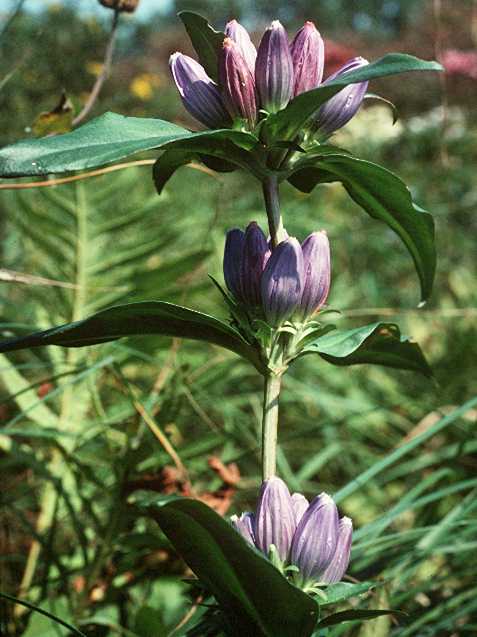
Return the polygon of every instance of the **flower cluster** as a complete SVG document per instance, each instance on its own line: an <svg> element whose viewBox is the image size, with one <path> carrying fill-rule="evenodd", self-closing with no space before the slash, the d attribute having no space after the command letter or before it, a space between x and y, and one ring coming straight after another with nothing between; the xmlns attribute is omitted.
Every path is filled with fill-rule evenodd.
<svg viewBox="0 0 477 637"><path fill-rule="evenodd" d="M266 555L283 571L293 572L293 581L307 591L319 584L332 584L340 581L348 568L352 539L352 520L347 517L339 518L338 510L331 496L323 493L316 497L309 503L303 494L296 493L291 495L285 483L277 476L265 481L262 485L255 513L248 512L231 519L233 526L247 541Z"/></svg>
<svg viewBox="0 0 477 637"><path fill-rule="evenodd" d="M226 285L236 301L241 304L253 315L263 316L269 325L277 327L287 320L304 322L323 306L328 296L330 285L330 251L328 239L325 231L315 232L309 235L301 245L296 238L286 237L272 252L264 234L256 222L251 222L244 233L241 229L230 230L227 234L224 255L224 277Z"/></svg>
<svg viewBox="0 0 477 637"><path fill-rule="evenodd" d="M175 53L170 57L170 67L185 108L199 121L210 128L237 126L253 130L263 112L273 113L285 108L292 98L300 94L316 88L322 83L324 62L324 43L314 24L309 21L299 30L290 45L286 31L278 20L273 21L264 34L257 50L252 42L248 33L235 19L226 25L224 39L218 62L218 85L213 81L198 62L186 55ZM348 85L319 108L310 120L310 130L325 138L348 122L358 110L364 98L368 82ZM357 57L350 60L340 69L328 78L325 83L369 63L364 58Z"/></svg>

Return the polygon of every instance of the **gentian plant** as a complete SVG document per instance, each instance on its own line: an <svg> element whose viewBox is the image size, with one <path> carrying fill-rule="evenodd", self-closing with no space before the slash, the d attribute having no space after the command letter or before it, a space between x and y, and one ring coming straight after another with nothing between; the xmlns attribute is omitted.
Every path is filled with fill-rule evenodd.
<svg viewBox="0 0 477 637"><path fill-rule="evenodd" d="M108 113L64 135L20 142L0 150L0 176L7 177L69 172L107 164L143 150L161 150L152 174L159 195L175 170L195 159L218 171L244 170L261 186L269 232L252 220L245 230L232 228L225 238L224 287L217 281L230 316L227 321L163 301L150 301L112 307L80 321L4 341L0 352L52 344L69 347L97 344L131 335L154 333L200 340L227 348L249 361L264 378L262 445L262 483L256 510L225 521L202 503L187 498L160 499L157 495L137 494L133 501L154 515L166 535L197 576L207 599L216 600L189 634L307 637L346 619L367 619L390 611L355 610L332 614L329 607L369 588L369 584L340 582L348 569L353 525L348 517L340 517L333 497L323 493L308 502L302 494L292 494L276 473L279 398L282 376L297 357L308 355L342 367L365 362L431 374L420 347L401 335L396 324L379 322L345 331L323 320L331 279L330 247L326 232L321 229L300 240L286 233L280 206L280 184L286 181L306 194L322 183L340 182L354 202L373 218L382 221L400 237L414 261L421 286L421 302L430 297L435 267L433 218L413 201L408 189L397 176L372 162L364 161L330 143L331 136L357 113L374 78L412 71L441 71L440 65L403 54L389 54L372 63L358 56L323 81L324 43L313 22L306 22L291 40L279 21L272 21L256 49L247 31L234 19L219 33L197 14L182 11L181 18L197 52L197 60L177 52L170 57L171 72L184 107L207 130L191 131L162 120L134 118Z"/></svg>

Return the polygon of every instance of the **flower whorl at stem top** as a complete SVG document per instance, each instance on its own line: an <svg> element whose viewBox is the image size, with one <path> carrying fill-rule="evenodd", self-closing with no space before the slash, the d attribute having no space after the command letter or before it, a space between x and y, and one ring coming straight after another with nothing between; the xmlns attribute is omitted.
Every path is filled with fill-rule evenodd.
<svg viewBox="0 0 477 637"><path fill-rule="evenodd" d="M199 63L180 53L174 53L170 59L170 67L185 108L204 125L210 128L238 126L253 130L262 114L260 110L273 113L285 108L293 97L316 88L322 84L324 60L324 45L322 37L312 22L307 20L289 45L287 32L278 20L273 21L262 37L257 51L246 29L233 19L226 26L224 43L219 53L218 68L219 85L214 82ZM312 130L324 138L345 124L358 110L364 98L368 82L348 85L319 108L311 119ZM325 83L368 62L362 58L354 58L335 74L326 79Z"/></svg>
<svg viewBox="0 0 477 637"><path fill-rule="evenodd" d="M329 584L339 582L345 573L349 562L352 538L352 520L347 517L339 518L338 510L331 496L323 493L313 499L310 504L302 494L296 493L291 495L285 483L279 477L272 477L262 484L255 514L248 512L239 516L233 516L231 520L234 527L248 542L276 561L276 555L280 561L278 565L282 570L291 564L299 570L292 576L296 584L309 589L314 583Z"/></svg>
<svg viewBox="0 0 477 637"><path fill-rule="evenodd" d="M329 242L325 231L315 232L309 235L301 245L295 238L289 237L279 243L272 254L264 233L255 222L251 222L245 232L238 229L233 229L227 233L224 255L224 277L226 285L236 301L244 306L252 314L262 313L268 323L276 327L288 320L306 321L325 304L329 292L331 273Z"/></svg>

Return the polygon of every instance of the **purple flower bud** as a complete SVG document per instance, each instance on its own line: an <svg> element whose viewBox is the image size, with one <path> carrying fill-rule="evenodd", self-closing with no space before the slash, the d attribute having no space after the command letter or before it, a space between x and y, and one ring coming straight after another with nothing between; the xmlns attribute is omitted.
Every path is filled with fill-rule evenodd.
<svg viewBox="0 0 477 637"><path fill-rule="evenodd" d="M248 226L245 233L244 238L240 268L241 296L244 303L250 306L259 306L261 303L261 279L264 268L270 254L266 238L263 232L256 222L251 222Z"/></svg>
<svg viewBox="0 0 477 637"><path fill-rule="evenodd" d="M357 113L362 103L368 87L368 81L350 84L344 88L321 106L316 115L314 115L313 129L326 136L328 136L335 131L343 126ZM364 58L356 57L349 61L339 70L334 74L327 78L325 84L347 73L369 64Z"/></svg>
<svg viewBox="0 0 477 637"><path fill-rule="evenodd" d="M296 525L291 496L285 483L279 477L272 477L263 483L260 492L258 504L255 516L255 525L254 532L256 545L262 552L268 555L271 543L275 546L279 557L283 562L287 559Z"/></svg>
<svg viewBox="0 0 477 637"><path fill-rule="evenodd" d="M298 524L293 540L291 550L291 562L299 568L303 581L320 580L325 570L329 565L335 553L338 539L339 518L337 508L332 498L323 492L313 500Z"/></svg>
<svg viewBox="0 0 477 637"><path fill-rule="evenodd" d="M238 44L232 39L227 37L224 40L219 61L219 78L224 102L229 113L233 119L239 118L246 121L250 129L253 128L255 124L257 116L256 97L255 92L255 84L253 76L241 52Z"/></svg>
<svg viewBox="0 0 477 637"><path fill-rule="evenodd" d="M319 86L322 80L324 63L324 42L313 22L307 21L304 25L297 33L290 46L291 53L294 71L294 89L293 96L313 89Z"/></svg>
<svg viewBox="0 0 477 637"><path fill-rule="evenodd" d="M176 85L179 91L184 106L193 117L209 128L219 128L232 125L219 90L217 86L207 74L202 66L190 57L177 52L170 56L169 65Z"/></svg>
<svg viewBox="0 0 477 637"><path fill-rule="evenodd" d="M292 499L292 503L295 516L295 519L297 526L300 521L307 509L308 509L309 503L305 496L299 493L295 493L291 495Z"/></svg>
<svg viewBox="0 0 477 637"><path fill-rule="evenodd" d="M240 278L242 254L244 242L245 234L241 229L232 229L227 233L225 245L223 266L224 278L227 288L238 301L242 300Z"/></svg>
<svg viewBox="0 0 477 637"><path fill-rule="evenodd" d="M250 512L245 512L247 513L242 513L240 517L235 515L231 517L231 521L234 527L250 544L255 545L254 534L253 530L254 524L254 515Z"/></svg>
<svg viewBox="0 0 477 637"><path fill-rule="evenodd" d="M304 264L304 282L303 291L300 304L300 311L303 318L309 317L325 303L330 289L330 277L331 271L329 242L325 231L315 232L308 236L302 244L302 248Z"/></svg>
<svg viewBox="0 0 477 637"><path fill-rule="evenodd" d="M304 268L302 249L298 241L294 238L288 238L276 247L268 261L262 276L261 285L262 303L266 319L270 325L277 326L290 318L300 303L303 290Z"/></svg>
<svg viewBox="0 0 477 637"><path fill-rule="evenodd" d="M253 77L255 71L255 66L257 54L257 50L251 40L248 31L236 20L231 20L226 26L224 31L226 36L235 41Z"/></svg>
<svg viewBox="0 0 477 637"><path fill-rule="evenodd" d="M345 573L349 563L352 539L352 523L351 519L347 517L343 517L340 521L338 535L338 539L335 552L330 563L322 575L320 579L322 583L332 584L340 581Z"/></svg>
<svg viewBox="0 0 477 637"><path fill-rule="evenodd" d="M286 31L279 21L275 20L265 32L261 40L258 51L255 70L255 77L261 108L271 112L279 111L287 105L293 94L294 82L293 64Z"/></svg>

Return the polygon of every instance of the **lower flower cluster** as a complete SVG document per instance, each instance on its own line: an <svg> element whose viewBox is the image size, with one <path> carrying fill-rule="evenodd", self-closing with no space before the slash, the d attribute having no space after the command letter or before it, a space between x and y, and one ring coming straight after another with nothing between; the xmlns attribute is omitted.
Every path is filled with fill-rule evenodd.
<svg viewBox="0 0 477 637"><path fill-rule="evenodd" d="M348 567L352 540L352 520L347 517L339 518L338 510L332 497L325 493L320 494L310 502L300 493L291 494L285 483L279 477L273 477L263 482L255 513L248 512L231 518L233 526L247 541L262 552L284 573L290 573L293 583L310 592L319 585L336 583L341 580Z"/></svg>

